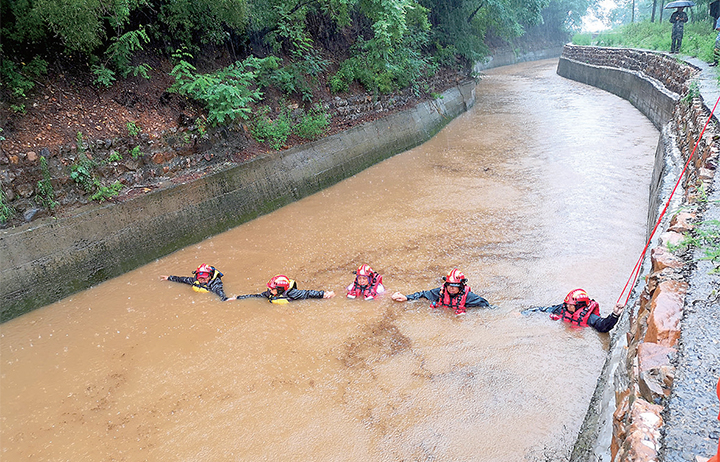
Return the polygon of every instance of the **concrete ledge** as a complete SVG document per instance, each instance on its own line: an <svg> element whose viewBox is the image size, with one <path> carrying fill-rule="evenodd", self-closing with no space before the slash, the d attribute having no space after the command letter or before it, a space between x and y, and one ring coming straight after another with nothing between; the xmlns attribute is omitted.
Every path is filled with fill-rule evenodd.
<svg viewBox="0 0 720 462"><path fill-rule="evenodd" d="M476 72L488 69L525 62L554 58L560 57L563 51L563 46L558 46L552 48L541 50L531 51L523 53L517 53L512 50L508 50L504 52L496 52L491 56L487 57L484 61L476 63L473 69Z"/></svg>
<svg viewBox="0 0 720 462"><path fill-rule="evenodd" d="M287 151L256 159L186 184L180 184L118 204L93 207L77 215L59 219L48 219L17 229L3 230L0 234L0 259L3 263L0 273L0 323L138 267L181 248L238 225L329 186L387 158L416 146L431 138L451 120L475 104L474 81L466 81L442 94L441 98L418 105L414 108Z"/></svg>
<svg viewBox="0 0 720 462"><path fill-rule="evenodd" d="M644 114L659 130L672 118L673 110L679 99L679 95L668 90L657 80L636 71L584 63L567 58L561 57L557 69L558 75L605 90L628 101Z"/></svg>

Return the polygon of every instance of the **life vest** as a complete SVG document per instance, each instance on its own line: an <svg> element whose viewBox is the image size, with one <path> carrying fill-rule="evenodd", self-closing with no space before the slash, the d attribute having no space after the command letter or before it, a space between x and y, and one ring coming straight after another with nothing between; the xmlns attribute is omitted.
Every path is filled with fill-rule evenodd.
<svg viewBox="0 0 720 462"><path fill-rule="evenodd" d="M290 284L288 289L279 294L274 297L271 293L268 299L270 303L279 304L286 304L293 300L286 295L290 290L297 289L297 285L295 280L290 279Z"/></svg>
<svg viewBox="0 0 720 462"><path fill-rule="evenodd" d="M466 304L467 297L471 290L470 286L464 286L458 294L454 297L449 294L444 286L442 286L438 301L430 303L432 308L439 308L441 307L447 309L449 308L454 310L456 314L466 313L466 309L465 302Z"/></svg>
<svg viewBox="0 0 720 462"><path fill-rule="evenodd" d="M595 300L591 300L590 303L581 309L576 309L574 313L572 313L563 306L561 313L558 315L551 315L551 319L560 319L573 325L579 327L587 327L590 315L593 314L600 316L599 304Z"/></svg>
<svg viewBox="0 0 720 462"><path fill-rule="evenodd" d="M211 267L213 271L213 275L207 283L201 283L196 278L192 285L192 289L197 292L204 293L211 291L210 290L209 286L216 278L220 278L224 275L213 267Z"/></svg>
<svg viewBox="0 0 720 462"><path fill-rule="evenodd" d="M348 291L347 298L355 298L361 295L365 300L373 299L377 296L379 287L382 283L382 276L377 273L373 273L372 278L368 278L369 282L367 286L359 286L357 279L357 275L351 288Z"/></svg>

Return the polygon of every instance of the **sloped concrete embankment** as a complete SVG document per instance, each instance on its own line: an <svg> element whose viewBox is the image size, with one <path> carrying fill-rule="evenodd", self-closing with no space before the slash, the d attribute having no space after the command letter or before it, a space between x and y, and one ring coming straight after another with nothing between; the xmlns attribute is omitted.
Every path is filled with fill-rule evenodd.
<svg viewBox="0 0 720 462"><path fill-rule="evenodd" d="M287 151L261 157L185 184L179 184L116 204L94 207L71 217L38 220L19 228L0 231L0 281L0 321L5 321L130 270L186 246L228 229L329 186L395 154L405 151L429 139L451 120L475 104L474 81L466 81L443 93L440 98L419 105L414 108Z"/></svg>
<svg viewBox="0 0 720 462"><path fill-rule="evenodd" d="M685 236L697 235L697 228L720 214L720 179L715 174L718 158L720 132L715 114L700 139L700 134L714 106L716 95L697 83L709 71L663 54L637 50L566 46L558 66L559 75L602 88L630 101L661 130L649 200L648 237L653 228L684 166L697 144L697 148L671 204L651 242L640 278L620 325L612 335L610 353L572 455L573 461L694 461L696 456L714 455L718 437L717 406L714 389L720 370L720 348L717 335L720 330L720 310L718 300L720 278L707 274L715 267L712 262L702 261L703 250L679 247Z"/></svg>

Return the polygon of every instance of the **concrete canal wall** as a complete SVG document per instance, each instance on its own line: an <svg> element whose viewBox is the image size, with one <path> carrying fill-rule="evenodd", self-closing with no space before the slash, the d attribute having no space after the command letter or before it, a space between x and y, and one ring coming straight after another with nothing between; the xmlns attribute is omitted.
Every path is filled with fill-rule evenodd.
<svg viewBox="0 0 720 462"><path fill-rule="evenodd" d="M720 309L717 296L720 278L709 274L718 263L702 260L704 250L682 247L683 238L720 215L720 180L716 174L720 134L714 113L701 137L718 95L715 75L700 62L684 63L669 55L638 50L568 46L564 49L557 71L559 75L607 90L630 101L661 130L649 200L648 237L655 225L685 164L687 168L679 187L651 242L640 278L621 321L612 335L610 353L572 455L572 461L695 461L697 457L711 457L717 448L718 430L715 384L720 376L720 347L716 338L720 329Z"/></svg>

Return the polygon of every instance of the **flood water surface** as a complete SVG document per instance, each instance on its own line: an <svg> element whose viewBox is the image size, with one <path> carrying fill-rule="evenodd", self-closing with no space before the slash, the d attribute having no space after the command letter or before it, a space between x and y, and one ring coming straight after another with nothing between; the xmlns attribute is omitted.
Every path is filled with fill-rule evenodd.
<svg viewBox="0 0 720 462"><path fill-rule="evenodd" d="M541 315L521 316L524 307L559 303L570 289L584 287L608 315L644 244L648 189L658 132L631 104L601 91L556 76L556 59L488 71L477 86L477 105L420 147L387 160L331 188L86 291L1 325L0 372L1 460L202 461L212 460L383 461L457 461L564 460L579 430L606 353L608 337L591 329L575 330ZM346 300L343 289L362 262L382 273L388 290L406 293L437 287L450 268L461 268L473 289L495 306L458 315L430 309L426 301L395 303L387 294L376 301ZM259 298L222 303L212 294L194 293L189 286L160 280L162 274L188 275L202 262L222 270L227 294L259 293L272 275L283 272L296 280L300 288L334 290L338 298L273 305Z"/></svg>

